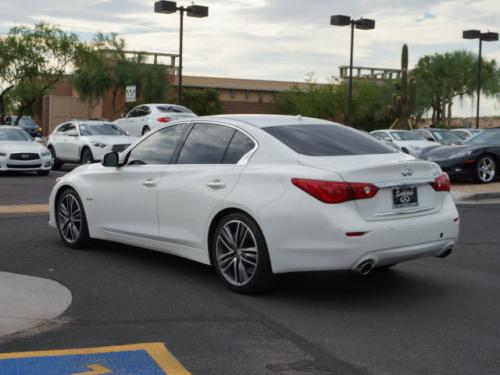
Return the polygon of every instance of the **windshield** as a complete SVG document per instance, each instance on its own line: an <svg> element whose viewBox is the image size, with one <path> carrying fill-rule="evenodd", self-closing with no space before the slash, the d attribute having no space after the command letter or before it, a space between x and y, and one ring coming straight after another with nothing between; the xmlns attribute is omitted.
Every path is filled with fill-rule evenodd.
<svg viewBox="0 0 500 375"><path fill-rule="evenodd" d="M397 152L394 149L366 134L360 131L341 125L312 124L310 125L288 125L266 127L262 129L276 138L297 153L310 156L337 156L354 155L385 154Z"/></svg>
<svg viewBox="0 0 500 375"><path fill-rule="evenodd" d="M19 125L25 127L33 128L37 128L38 126L33 120L31 117L24 117L23 115L19 121Z"/></svg>
<svg viewBox="0 0 500 375"><path fill-rule="evenodd" d="M122 136L126 135L125 131L124 131L115 124L110 124L107 123L103 124L80 124L80 134L83 136L97 136L101 135L108 136Z"/></svg>
<svg viewBox="0 0 500 375"><path fill-rule="evenodd" d="M496 130L498 131L485 131L470 138L463 143L463 144L468 145L479 145L483 144L490 145L500 145L500 130Z"/></svg>
<svg viewBox="0 0 500 375"><path fill-rule="evenodd" d="M419 134L410 132L411 131L392 131L391 134L395 140L400 141L407 141L422 140L421 136Z"/></svg>
<svg viewBox="0 0 500 375"><path fill-rule="evenodd" d="M451 132L450 131L430 130L431 132L438 141L448 141L456 143L459 143L463 140L458 135Z"/></svg>
<svg viewBox="0 0 500 375"><path fill-rule="evenodd" d="M0 128L0 142L5 141L32 141L32 137L22 129L2 128Z"/></svg>
<svg viewBox="0 0 500 375"><path fill-rule="evenodd" d="M158 106L157 109L162 112L173 113L184 113L193 114L193 112L186 108L181 106Z"/></svg>

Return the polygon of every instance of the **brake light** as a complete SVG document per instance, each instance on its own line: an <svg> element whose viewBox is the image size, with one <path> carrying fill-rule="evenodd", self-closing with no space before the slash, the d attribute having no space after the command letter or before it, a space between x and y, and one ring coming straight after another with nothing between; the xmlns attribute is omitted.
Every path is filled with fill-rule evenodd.
<svg viewBox="0 0 500 375"><path fill-rule="evenodd" d="M439 176L435 178L434 182L432 184L433 189L436 191L444 191L449 192L450 190L450 180L448 174L444 172L444 173Z"/></svg>
<svg viewBox="0 0 500 375"><path fill-rule="evenodd" d="M333 204L341 203L353 200L368 199L373 197L377 194L378 189L375 185L367 183L360 183L340 182L319 180L307 179L293 178L292 183L299 188L324 203Z"/></svg>
<svg viewBox="0 0 500 375"><path fill-rule="evenodd" d="M172 120L170 119L172 118L166 117L160 117L156 120L159 122L166 123Z"/></svg>

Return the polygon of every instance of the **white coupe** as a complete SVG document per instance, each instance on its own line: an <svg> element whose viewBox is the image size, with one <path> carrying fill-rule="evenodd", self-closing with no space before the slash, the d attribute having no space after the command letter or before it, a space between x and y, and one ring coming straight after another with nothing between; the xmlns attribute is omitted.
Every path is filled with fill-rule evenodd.
<svg viewBox="0 0 500 375"><path fill-rule="evenodd" d="M0 172L5 171L35 171L40 175L48 175L52 167L52 156L47 148L33 139L25 130L17 126L0 126Z"/></svg>
<svg viewBox="0 0 500 375"><path fill-rule="evenodd" d="M143 104L132 109L126 116L115 121L116 124L126 131L135 136L141 136L153 129L157 127L177 120L191 118L196 116L192 111L185 107L173 104Z"/></svg>
<svg viewBox="0 0 500 375"><path fill-rule="evenodd" d="M102 160L104 155L112 151L122 152L138 139L130 136L115 124L101 121L81 120L71 120L56 127L50 136L47 145L54 159L53 169L58 170L65 163L74 163L87 164Z"/></svg>
<svg viewBox="0 0 500 375"><path fill-rule="evenodd" d="M253 292L269 286L272 274L287 272L352 269L366 275L373 268L390 267L398 263L422 257L445 257L451 253L459 232L459 216L451 196L448 176L435 163L421 160L397 151L361 132L339 124L311 118L263 115L227 115L197 118L168 125L151 132L120 155L112 153L106 155L102 164L81 166L58 180L50 196L50 224L58 229L62 240L68 247L81 248L87 246L91 238L110 240L177 255L213 266L224 283L236 292Z"/></svg>

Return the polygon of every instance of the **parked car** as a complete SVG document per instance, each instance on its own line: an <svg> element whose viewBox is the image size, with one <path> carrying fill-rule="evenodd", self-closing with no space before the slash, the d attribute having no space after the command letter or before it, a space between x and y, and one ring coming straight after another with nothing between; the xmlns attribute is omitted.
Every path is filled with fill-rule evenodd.
<svg viewBox="0 0 500 375"><path fill-rule="evenodd" d="M451 132L458 135L463 141L482 132L482 129L459 128L458 128L456 129L451 129Z"/></svg>
<svg viewBox="0 0 500 375"><path fill-rule="evenodd" d="M26 131L34 138L42 137L43 133L42 129L39 125L35 123L31 116L22 116L19 121L17 125ZM15 125L18 116L6 116L5 120L5 124L10 125Z"/></svg>
<svg viewBox="0 0 500 375"><path fill-rule="evenodd" d="M386 129L388 130L380 130L372 131L370 134L380 140L393 143L399 147L402 152L418 157L422 150L427 147L434 147L435 143L424 140L420 136L415 134L410 131L406 130Z"/></svg>
<svg viewBox="0 0 500 375"><path fill-rule="evenodd" d="M493 181L496 177L499 171L500 151L500 129L488 129L483 131L479 134L465 141L462 145L456 146L441 146L422 153L421 158L438 163L442 169L452 176L462 176L471 177L480 183L488 183Z"/></svg>
<svg viewBox="0 0 500 375"><path fill-rule="evenodd" d="M432 142L437 142L442 145L458 145L462 143L462 138L456 134L450 131L445 129L433 128L419 128L412 131L419 134L422 138Z"/></svg>
<svg viewBox="0 0 500 375"><path fill-rule="evenodd" d="M0 126L0 171L35 171L40 175L48 175L52 166L52 158L48 148L37 142L24 130L16 126Z"/></svg>
<svg viewBox="0 0 500 375"><path fill-rule="evenodd" d="M129 135L116 124L101 121L89 120L71 120L61 124L55 128L48 140L47 145L54 159L53 169L58 169L65 163L76 163L85 164L100 161L106 153L113 151L122 152L138 139Z"/></svg>
<svg viewBox="0 0 500 375"><path fill-rule="evenodd" d="M105 239L170 253L213 266L222 282L236 292L252 292L268 286L273 274L288 272L351 269L366 275L373 267L387 267L416 258L431 256L445 257L450 254L458 236L459 216L449 192L449 180L437 164L416 159L393 149L357 130L324 120L303 117L261 115L227 115L185 120L155 129L121 154L108 153L102 163L83 166L61 178L54 187L50 197L50 224L58 229L62 240L68 247L79 248L87 246L91 238Z"/></svg>
<svg viewBox="0 0 500 375"><path fill-rule="evenodd" d="M155 128L166 123L185 118L192 118L197 116L192 111L185 107L171 104L143 104L145 105L140 105L131 110L126 116L115 121L121 128L135 136L141 136Z"/></svg>

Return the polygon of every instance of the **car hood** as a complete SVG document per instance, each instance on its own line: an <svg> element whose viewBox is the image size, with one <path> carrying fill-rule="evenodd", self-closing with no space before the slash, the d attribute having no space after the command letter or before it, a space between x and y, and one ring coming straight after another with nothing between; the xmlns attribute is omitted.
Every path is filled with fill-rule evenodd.
<svg viewBox="0 0 500 375"><path fill-rule="evenodd" d="M431 149L426 150L420 155L422 158L429 157L447 157L459 153L473 151L481 148L485 145L452 145L450 146L441 146L435 147Z"/></svg>
<svg viewBox="0 0 500 375"><path fill-rule="evenodd" d="M126 136L85 136L81 138L87 139L90 142L99 142L101 143L113 145L118 144L130 144L134 143L137 139L136 137Z"/></svg>
<svg viewBox="0 0 500 375"><path fill-rule="evenodd" d="M36 142L28 141L0 141L0 151L8 153L16 153L20 152L33 153L40 153L44 151L48 151L46 147Z"/></svg>

